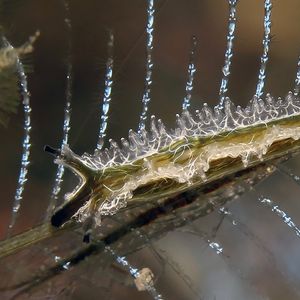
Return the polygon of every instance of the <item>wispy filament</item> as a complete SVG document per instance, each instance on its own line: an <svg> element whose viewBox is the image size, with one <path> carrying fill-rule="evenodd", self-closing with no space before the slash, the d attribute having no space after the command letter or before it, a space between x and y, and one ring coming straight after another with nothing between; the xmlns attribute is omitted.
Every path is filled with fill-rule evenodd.
<svg viewBox="0 0 300 300"><path fill-rule="evenodd" d="M109 32L108 51L108 57L106 65L105 84L103 102L102 109L101 122L98 139L97 146L97 150L101 150L104 144L106 133L108 116L109 106L110 108L111 95L113 80L112 81L113 71L113 62L114 64L113 57L114 37L112 32Z"/></svg>
<svg viewBox="0 0 300 300"><path fill-rule="evenodd" d="M225 100L228 89L228 85L230 73L231 62L233 55L233 42L235 37L236 19L236 8L238 0L229 0L229 14L228 25L227 42L225 54L225 58L224 65L222 69L223 76L221 82L219 93L219 108L223 108L224 106L224 100Z"/></svg>
<svg viewBox="0 0 300 300"><path fill-rule="evenodd" d="M145 123L147 119L148 103L149 105L150 100L150 96L152 80L153 63L152 60L153 42L154 20L154 11L155 13L154 4L154 0L148 0L148 5L147 12L148 18L146 28L147 37L146 48L147 57L146 68L145 84L143 97L142 100L142 112L140 116L140 122L139 120L138 130L139 132L143 129L145 128Z"/></svg>
<svg viewBox="0 0 300 300"><path fill-rule="evenodd" d="M269 46L270 42L271 24L271 9L272 7L271 0L265 0L264 5L265 9L264 22L264 27L263 48L263 53L261 57L261 62L258 77L258 81L255 95L259 98L263 95L263 91L265 82L266 74L265 75L266 70L266 66L269 58Z"/></svg>
<svg viewBox="0 0 300 300"><path fill-rule="evenodd" d="M186 110L190 107L190 103L193 87L194 77L195 71L196 73L195 58L195 53L197 42L197 40L195 36L193 36L192 39L190 55L190 59L188 67L188 78L186 84L185 91L186 89L186 94L182 104L182 110Z"/></svg>
<svg viewBox="0 0 300 300"><path fill-rule="evenodd" d="M72 43L70 38L72 29L71 21L69 16L70 12L69 5L67 1L63 0L63 4L66 12L65 25L67 30L68 36L68 49L69 55L68 53L67 70L66 80L65 105L64 111L63 132L63 136L61 144L61 149L64 145L68 144L70 127L71 111L72 92L73 76L72 66L70 54L72 49ZM58 197L61 190L61 185L63 181L64 170L64 166L60 164L57 168L54 185L52 191L50 203L47 210L46 218L49 218L56 206Z"/></svg>
<svg viewBox="0 0 300 300"><path fill-rule="evenodd" d="M297 96L299 95L300 89L300 55L299 57L297 66L297 70L295 82L294 95Z"/></svg>
<svg viewBox="0 0 300 300"><path fill-rule="evenodd" d="M28 90L27 77L25 73L23 64L18 57L16 61L16 66L20 84L20 91L22 99L24 115L24 135L22 147L22 151L21 166L17 186L13 204L11 220L8 229L8 235L10 235L17 219L23 196L25 185L27 181L28 168L30 163L30 149L31 145L30 142L31 120L30 94ZM4 44L9 47L13 48L7 40L6 38L3 38Z"/></svg>
<svg viewBox="0 0 300 300"><path fill-rule="evenodd" d="M294 223L291 217L287 215L284 211L280 209L278 205L275 205L274 201L264 197L260 197L259 199L260 203L261 203L266 206L271 208L272 212L273 212L281 218L284 222L286 224L293 230L298 237L300 237L300 230L298 226Z"/></svg>

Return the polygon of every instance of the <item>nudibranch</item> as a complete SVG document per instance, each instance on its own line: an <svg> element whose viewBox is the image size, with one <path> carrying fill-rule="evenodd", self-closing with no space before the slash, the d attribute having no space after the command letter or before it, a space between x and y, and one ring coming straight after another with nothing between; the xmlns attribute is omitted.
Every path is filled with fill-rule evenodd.
<svg viewBox="0 0 300 300"><path fill-rule="evenodd" d="M264 100L254 97L246 108L236 107L227 97L223 109L216 107L212 109L205 104L201 110L196 112L194 117L188 110L183 111L181 116L177 115L177 127L173 130L167 130L161 120L156 121L155 116L152 117L149 131L143 130L139 133L129 130L129 140L121 139L121 147L114 141L110 139L110 147L96 152L92 155L86 153L81 156L74 154L67 145L63 146L61 151L53 149L47 146L45 150L53 153L56 157L55 162L61 164L70 169L79 177L80 182L73 192L66 195L66 202L56 210L51 219L52 225L59 227L72 218L85 222L91 215L96 223L100 224L102 215L115 214L118 210L133 203L142 203L175 197L183 193L200 187L247 169L260 166L297 151L300 145L300 99L290 92L284 99L274 99L268 94Z"/></svg>

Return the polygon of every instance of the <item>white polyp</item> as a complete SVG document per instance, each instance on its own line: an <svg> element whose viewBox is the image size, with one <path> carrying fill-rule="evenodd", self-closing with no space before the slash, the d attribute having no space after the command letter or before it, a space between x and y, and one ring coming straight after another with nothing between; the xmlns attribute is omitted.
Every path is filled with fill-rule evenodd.
<svg viewBox="0 0 300 300"><path fill-rule="evenodd" d="M109 32L108 51L108 57L106 65L105 83L102 110L100 128L98 138L97 146L97 150L101 150L104 144L106 134L108 115L110 104L111 98L111 94L113 82L112 78L113 74L113 55L114 37L112 32Z"/></svg>
<svg viewBox="0 0 300 300"><path fill-rule="evenodd" d="M224 215L231 215L232 213L227 209L229 208L221 207L219 210L220 213Z"/></svg>
<svg viewBox="0 0 300 300"><path fill-rule="evenodd" d="M294 94L295 96L299 96L300 88L300 55L299 57L297 66L297 70L295 82Z"/></svg>
<svg viewBox="0 0 300 300"><path fill-rule="evenodd" d="M224 65L222 69L222 74L223 74L220 87L219 94L219 102L218 107L222 109L223 107L226 96L228 89L228 83L229 79L231 62L233 55L233 42L235 37L236 19L236 7L238 0L229 0L229 11L228 28L228 32L226 38L227 42L225 54L225 58Z"/></svg>
<svg viewBox="0 0 300 300"><path fill-rule="evenodd" d="M19 211L21 205L21 201L23 197L23 194L27 180L28 169L30 162L29 155L30 157L30 149L31 145L30 142L31 120L30 94L28 90L27 77L25 73L23 64L18 57L16 61L16 66L20 84L20 90L21 94L24 113L24 136L22 146L22 151L21 166L17 186L13 204L11 220L8 229L8 235L10 235L11 231L15 224ZM7 40L6 38L3 38L4 43L8 48L14 49Z"/></svg>
<svg viewBox="0 0 300 300"><path fill-rule="evenodd" d="M72 75L72 64L70 60L70 56L69 55L67 66L66 85L65 98L66 96L64 112L63 129L63 135L61 145L62 150L63 146L68 144L69 138L69 133L71 126L70 127L71 113L72 89L73 80ZM46 213L46 218L49 218L56 206L58 197L61 190L61 185L63 181L64 169L64 165L58 165L54 184L51 195L51 199ZM66 28L68 32L68 36L70 37L72 29L71 21L69 17L70 12L69 9L69 5L67 1L63 0L63 4L65 9L66 18L64 19ZM68 46L68 50L71 54L72 44L70 38L69 37Z"/></svg>
<svg viewBox="0 0 300 300"><path fill-rule="evenodd" d="M144 268L139 271L139 275L134 281L138 291L142 291L146 290L148 285L153 286L154 284L154 280L153 282L154 276L154 275L150 269L148 268Z"/></svg>
<svg viewBox="0 0 300 300"><path fill-rule="evenodd" d="M147 13L148 16L146 28L147 37L146 48L147 57L146 62L146 70L144 93L142 99L142 112L140 116L140 119L138 127L139 134L141 130L145 128L145 123L147 119L148 105L150 101L150 95L152 82L153 60L152 62L153 42L154 20L154 11L155 13L154 4L154 0L148 0L148 4Z"/></svg>
<svg viewBox="0 0 300 300"><path fill-rule="evenodd" d="M264 3L265 10L264 21L264 27L263 48L263 53L261 57L261 62L258 77L258 81L255 95L259 98L263 95L263 91L265 82L266 74L265 75L267 62L269 58L269 46L270 42L271 24L271 9L272 7L271 0L265 0Z"/></svg>
<svg viewBox="0 0 300 300"><path fill-rule="evenodd" d="M288 225L294 232L299 238L300 236L300 229L294 222L291 217L287 215L288 214L281 210L279 206L274 203L274 201L268 198L264 197L259 197L259 202L263 204L265 206L271 208L272 212L273 212L282 219L284 223Z"/></svg>
<svg viewBox="0 0 300 300"><path fill-rule="evenodd" d="M186 94L182 104L182 109L183 111L187 110L190 106L190 102L193 88L194 76L194 75L196 71L195 60L195 53L197 41L195 35L192 39L190 55L190 59L188 67L188 77L185 88L186 92Z"/></svg>
<svg viewBox="0 0 300 300"><path fill-rule="evenodd" d="M216 242L212 242L209 240L207 240L208 244L210 247L211 248L218 254L222 254L223 252L223 248L220 244Z"/></svg>
<svg viewBox="0 0 300 300"><path fill-rule="evenodd" d="M106 245L105 250L108 252L115 258L117 263L118 263L128 271L135 280L140 280L143 274L141 273L144 269L140 271L136 268L132 267L131 265L126 258L127 257L117 255L115 251L110 247ZM163 300L162 296L160 295L154 286L154 285L153 281L145 282L144 280L143 285L144 289L146 289L153 298L155 300Z"/></svg>

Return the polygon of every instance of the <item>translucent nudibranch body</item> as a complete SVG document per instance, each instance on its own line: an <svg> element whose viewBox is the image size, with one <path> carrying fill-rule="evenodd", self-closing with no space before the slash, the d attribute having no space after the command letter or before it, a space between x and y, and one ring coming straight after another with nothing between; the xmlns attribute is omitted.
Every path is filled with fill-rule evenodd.
<svg viewBox="0 0 300 300"><path fill-rule="evenodd" d="M201 111L196 111L196 115L192 116L188 111L184 111L181 116L177 116L177 129L168 131L160 120L156 121L153 115L149 131L142 130L140 134L129 131L129 141L121 139L122 146L111 140L109 149L105 149L94 155L84 154L80 156L74 154L66 144L55 161L69 168L80 178L80 183L74 191L67 195L65 204L55 212L52 218L52 225L60 226L73 217L84 222L93 209L96 223L100 224L101 216L115 213L121 208L129 204L144 201L158 201L172 197L189 190L234 173L283 156L298 150L300 146L300 99L289 93L286 98L276 100L269 95L263 100L255 97L245 109L236 106L226 97L224 110L215 107L213 111L205 103Z"/></svg>

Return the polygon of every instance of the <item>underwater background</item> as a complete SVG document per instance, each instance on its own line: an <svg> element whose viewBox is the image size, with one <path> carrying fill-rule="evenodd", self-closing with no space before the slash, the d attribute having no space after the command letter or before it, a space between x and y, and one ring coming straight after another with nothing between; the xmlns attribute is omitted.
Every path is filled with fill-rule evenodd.
<svg viewBox="0 0 300 300"><path fill-rule="evenodd" d="M8 39L15 47L21 45L38 29L41 34L35 44L33 53L25 57L25 65L29 65L28 81L32 107L31 158L26 189L14 233L19 233L42 222L48 205L56 169L52 158L42 150L45 144L59 148L61 140L65 100L67 61L69 56L73 66L72 109L69 144L76 153L92 152L96 145L103 94L108 35L108 30L113 29L115 39L114 56L114 81L107 133L107 137L117 141L122 137L127 137L129 128L136 129L142 107L141 100L143 93L145 69L145 28L147 2L142 0L122 1L84 1L70 0L71 33L66 30L65 23L66 13L61 1L33 0L16 0L2 4L3 25ZM189 225L169 232L142 249L128 249L127 259L138 268L149 267L157 280L155 285L165 299L300 299L300 276L299 235L269 208L259 204L260 196L269 198L293 219L296 224L300 224L299 185L291 177L277 171L251 191L226 205L234 217L225 217L213 240L223 248L221 255L209 245L203 236L208 236L220 222L221 215L218 211L194 221ZM225 0L180 1L176 0L155 1L156 14L155 20L153 61L154 65L149 116L154 114L165 122L168 128L175 128L175 114L181 111L181 104L184 97L191 38L194 34L198 41L195 58L197 69L191 103L191 110L199 109L205 101L212 106L217 104L226 43L228 4ZM228 94L234 103L245 106L254 95L262 50L263 22L264 6L261 0L240 0L237 9L237 24ZM272 36L265 90L275 97L284 96L293 89L300 46L300 3L296 0L274 1L272 12ZM137 291L127 275L112 264L104 267L96 261L66 279L74 282L74 287L61 289L61 282L49 290L43 285L32 293L22 295L26 299L152 299L147 293ZM11 114L7 127L0 127L1 140L0 199L0 237L5 238L19 171L23 130L23 111L20 103L17 114ZM70 172L66 172L61 197L73 189L77 181ZM300 162L297 157L284 164L292 174L300 174ZM160 251L163 258L160 262L151 251L152 246ZM198 229L202 234L194 234L189 226ZM70 52L67 44L71 41L72 46ZM103 276L111 279L104 283Z"/></svg>

